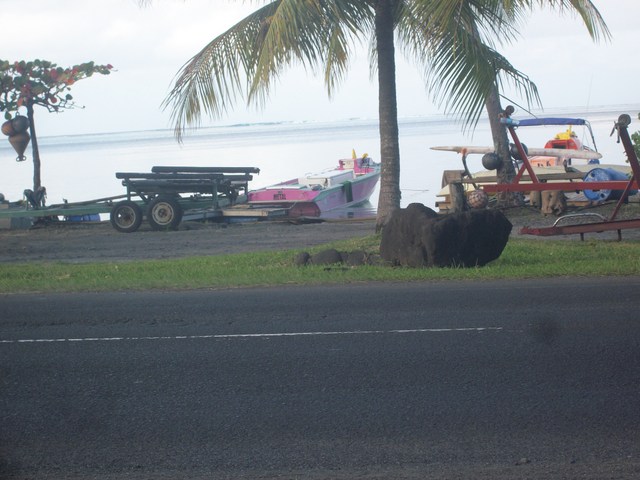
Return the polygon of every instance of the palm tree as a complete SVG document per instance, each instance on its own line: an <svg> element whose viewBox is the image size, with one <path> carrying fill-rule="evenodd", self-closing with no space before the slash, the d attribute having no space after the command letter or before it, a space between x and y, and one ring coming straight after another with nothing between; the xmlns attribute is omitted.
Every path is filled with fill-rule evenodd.
<svg viewBox="0 0 640 480"><path fill-rule="evenodd" d="M498 38L523 11L533 8L534 4L560 6L571 5L582 13L592 3L587 0L359 0L265 0L266 4L214 39L182 67L164 105L171 108L176 137L180 140L187 125L198 125L204 113L219 118L231 107L238 96L249 103L264 104L272 87L272 83L285 67L301 63L305 68L322 73L330 96L346 72L350 58L359 38L371 38L371 66L377 70L379 94L380 159L382 164L378 207L377 230L382 227L393 210L400 206L400 166L395 73L395 41L425 69L433 93L447 99L447 107L464 114L468 125L475 125L489 93L496 93L498 74L507 75L530 98L537 98L534 84L493 49L483 33L485 27Z"/></svg>
<svg viewBox="0 0 640 480"><path fill-rule="evenodd" d="M379 123L382 165L378 211L378 225L382 226L393 209L400 207L400 171L395 72L394 29L404 0L273 0L217 37L187 63L178 74L174 87L165 101L165 106L170 106L175 124L175 134L180 139L187 125L198 124L203 113L219 117L230 107L237 96L246 98L247 102L264 103L272 86L272 81L285 67L298 63L309 69L322 72L330 96L346 72L358 35L373 36L375 44L372 48L377 66L379 89Z"/></svg>
<svg viewBox="0 0 640 480"><path fill-rule="evenodd" d="M573 12L580 16L589 34L594 41L611 37L607 26L594 4L589 0L438 0L429 2L417 2L414 7L419 10L415 17L428 19L427 28L430 34L418 60L429 67L428 76L431 80L431 88L446 106L461 114L466 127L474 127L484 107L488 115L495 149L501 161L497 174L499 183L508 183L514 178L515 172L510 156L509 141L506 130L500 122L500 115L503 111L500 100L500 91L506 76L526 99L528 105L540 102L536 87L527 76L514 69L508 61L495 50L496 39L507 40L517 38L517 28L523 19L537 7L546 7L561 12ZM506 195L501 200L507 203L513 201L513 197Z"/></svg>

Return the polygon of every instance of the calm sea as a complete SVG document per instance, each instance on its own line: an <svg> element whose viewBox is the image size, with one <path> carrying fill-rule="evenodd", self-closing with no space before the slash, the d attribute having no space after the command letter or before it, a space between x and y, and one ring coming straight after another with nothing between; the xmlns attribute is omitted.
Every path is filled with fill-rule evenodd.
<svg viewBox="0 0 640 480"><path fill-rule="evenodd" d="M114 174L119 171L147 172L155 165L228 166L245 166L258 167L261 173L255 176L249 188L257 188L308 173L318 172L335 166L338 159L350 157L353 149L358 154L368 153L373 159L378 160L379 144L377 120L352 119L327 123L279 123L224 126L203 128L189 134L182 145L176 142L170 130L162 130L47 137L41 137L42 183L48 190L47 204L82 201L124 194L125 190ZM444 170L461 168L459 154L433 151L429 147L441 145L491 145L491 137L487 121L482 119L473 134L464 134L459 124L449 117L431 116L419 118L405 118L400 121L402 205L418 201L434 209ZM610 134L615 120L624 112L632 116L631 133L640 129L637 117L640 105L592 108L589 112L571 111L549 111L538 116L582 117L589 120L594 131L597 149L603 154L603 163L623 164L625 159L623 149ZM0 192L10 201L21 200L23 189L32 187L31 149L27 150L27 162L15 162L16 155L7 141L0 143ZM561 131L562 127L528 127L517 130L522 141L529 146L542 147L549 138ZM479 155L469 159L470 171L483 169ZM589 145L587 133L582 126L573 129ZM378 190L372 195L370 208L375 209L378 199ZM515 119L531 116L515 114Z"/></svg>

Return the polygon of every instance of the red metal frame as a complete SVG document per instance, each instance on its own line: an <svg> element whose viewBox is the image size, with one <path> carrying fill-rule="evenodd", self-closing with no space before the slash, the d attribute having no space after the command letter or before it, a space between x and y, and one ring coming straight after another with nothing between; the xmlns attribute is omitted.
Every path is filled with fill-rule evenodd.
<svg viewBox="0 0 640 480"><path fill-rule="evenodd" d="M627 193L632 189L638 189L638 184L635 180L640 178L640 166L632 146L630 138L629 144L633 153L633 161L625 145L625 149L633 172L633 176L629 181L573 182L555 182L549 183L540 181L533 170L525 150L517 135L515 128L517 125L517 121L512 120L509 115L509 107L507 107L507 111L501 119L502 123L505 124L513 140L522 161L522 165L511 183L490 185L483 185L482 188L486 193L509 192L522 192L550 190L571 191L596 190L604 189L617 190L623 190ZM531 182L526 184L520 183L525 170L529 175ZM628 139L628 132L624 126L625 133ZM627 198L624 194L622 198Z"/></svg>
<svg viewBox="0 0 640 480"><path fill-rule="evenodd" d="M621 230L628 228L640 228L640 218L625 220L615 220L622 205L626 200L631 189L638 189L638 179L640 179L640 165L627 129L631 121L631 117L626 114L622 114L614 126L623 145L632 171L632 177L627 181L591 182L569 182L547 183L539 182L532 169L527 156L515 132L514 124L507 115L504 122L509 130L523 161L523 165L520 169L513 183L487 186L483 187L486 192L499 192L503 191L516 192L551 190L570 191L607 189L624 190L609 219L602 222L583 224L546 227L523 227L519 233L544 236L578 234L584 239L584 233L610 231L618 231L618 239L621 239ZM520 184L519 181L525 168L531 176L532 184Z"/></svg>

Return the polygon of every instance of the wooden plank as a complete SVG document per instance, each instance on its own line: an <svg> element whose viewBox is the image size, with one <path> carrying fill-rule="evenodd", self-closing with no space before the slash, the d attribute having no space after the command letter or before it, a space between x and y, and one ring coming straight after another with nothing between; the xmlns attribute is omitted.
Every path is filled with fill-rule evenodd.
<svg viewBox="0 0 640 480"><path fill-rule="evenodd" d="M467 180L462 178L465 172L464 170L444 170L442 179L441 188L443 188L449 184L455 182L459 182Z"/></svg>
<svg viewBox="0 0 640 480"><path fill-rule="evenodd" d="M195 180L200 179L221 179L225 178L225 175L221 173L216 174L212 173L202 173L198 174L190 173L152 173L146 172L142 173L136 172L116 172L115 174L116 178L121 179L164 179L168 180L177 179L191 179Z"/></svg>
<svg viewBox="0 0 640 480"><path fill-rule="evenodd" d="M224 174L229 173L243 173L247 174L254 173L259 174L261 169L254 167L208 167L186 166L153 166L151 170L155 173L166 173L170 172L177 173L220 173Z"/></svg>
<svg viewBox="0 0 640 480"><path fill-rule="evenodd" d="M249 217L264 218L281 216L285 216L289 212L287 208L233 208L222 209L222 215L225 217Z"/></svg>
<svg viewBox="0 0 640 480"><path fill-rule="evenodd" d="M527 149L529 158L537 156L543 156L563 158L584 159L586 160L603 158L601 153L590 150L562 149L556 148L542 148L530 147ZM449 151L458 153L473 154L480 154L495 153L494 147L482 146L435 146L430 149L440 151Z"/></svg>
<svg viewBox="0 0 640 480"><path fill-rule="evenodd" d="M584 179L585 173L577 172L569 172L563 173L556 172L552 173L540 173L536 174L538 180L545 181L550 181L573 180L573 179L580 180ZM497 183L497 176L493 175L491 176L479 176L473 177L473 180L467 177L462 178L462 182L467 184L474 183L479 185L487 183ZM527 175L523 175L520 183L532 181L528 175Z"/></svg>
<svg viewBox="0 0 640 480"><path fill-rule="evenodd" d="M619 220L582 224L545 227L523 227L519 233L542 236L564 235L573 234L596 233L607 231L620 230L628 228L640 228L640 219L632 219L628 220Z"/></svg>
<svg viewBox="0 0 640 480"><path fill-rule="evenodd" d="M482 189L489 193L504 192L523 192L534 191L557 190L570 191L599 190L603 189L610 190L624 190L628 182L626 181L604 181L600 182L556 182L518 183L487 185L482 185ZM633 181L632 188L638 190L638 184Z"/></svg>
<svg viewBox="0 0 640 480"><path fill-rule="evenodd" d="M109 213L113 206L105 204L86 205L74 207L59 207L55 208L47 207L39 209L12 208L0 210L0 218L36 218L54 216L64 216L83 215L97 213Z"/></svg>

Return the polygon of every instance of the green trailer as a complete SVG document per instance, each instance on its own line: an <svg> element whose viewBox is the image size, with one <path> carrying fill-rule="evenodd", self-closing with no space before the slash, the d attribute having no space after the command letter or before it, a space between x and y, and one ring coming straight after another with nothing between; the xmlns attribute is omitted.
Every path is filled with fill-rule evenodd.
<svg viewBox="0 0 640 480"><path fill-rule="evenodd" d="M126 188L126 194L81 202L42 206L33 200L16 205L6 204L0 206L0 226L13 218L31 219L31 221L59 221L62 216L66 221L81 220L85 217L108 213L112 226L120 232L129 233L137 231L145 218L154 230L176 229L183 220L198 220L243 218L264 219L286 215L286 208L254 208L244 203L248 189L248 183L259 170L253 167L152 167L152 172L139 173L133 172L117 172L116 176Z"/></svg>

